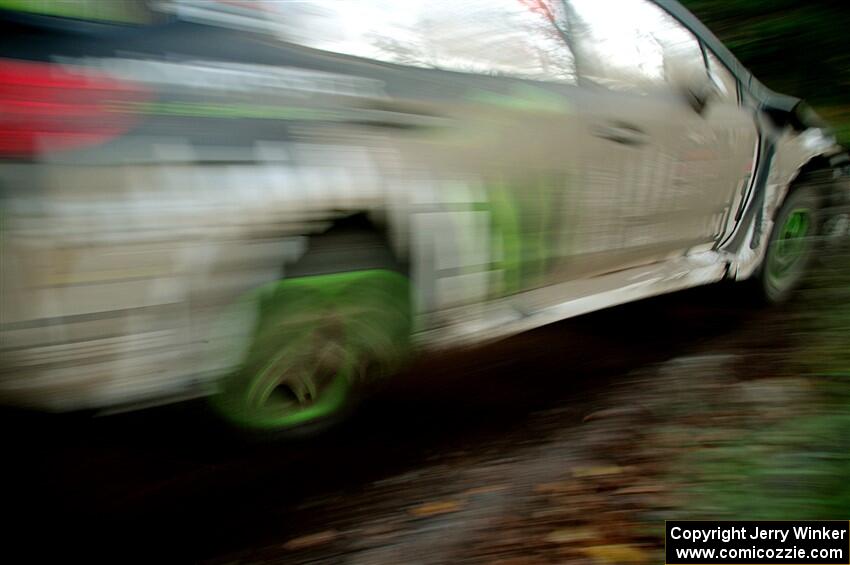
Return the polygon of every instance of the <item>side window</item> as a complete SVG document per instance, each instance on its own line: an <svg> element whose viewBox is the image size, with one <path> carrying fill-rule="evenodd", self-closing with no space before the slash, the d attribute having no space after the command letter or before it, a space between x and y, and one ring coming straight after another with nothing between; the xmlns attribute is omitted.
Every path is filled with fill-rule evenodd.
<svg viewBox="0 0 850 565"><path fill-rule="evenodd" d="M610 89L645 94L668 86L674 72L706 72L699 43L695 36L664 10L647 0L568 0L571 38L578 60L578 69L582 78Z"/></svg>
<svg viewBox="0 0 850 565"><path fill-rule="evenodd" d="M420 1L409 7L405 2L394 2L390 0L302 0L283 4L277 15L279 35L286 41L321 50L388 62L418 66L427 66L428 52L421 26Z"/></svg>
<svg viewBox="0 0 850 565"><path fill-rule="evenodd" d="M563 34L563 3L557 0L302 0L288 5L283 39L318 49L410 66L565 83L575 83L575 63Z"/></svg>
<svg viewBox="0 0 850 565"><path fill-rule="evenodd" d="M545 81L576 82L573 57L564 39L561 26L563 21L562 4L556 1L534 0L440 0L428 2L427 14L424 22L433 56L432 63L437 68L484 74L492 74Z"/></svg>
<svg viewBox="0 0 850 565"><path fill-rule="evenodd" d="M721 91L721 99L728 102L737 103L737 81L732 74L719 60L711 51L706 50L709 72Z"/></svg>

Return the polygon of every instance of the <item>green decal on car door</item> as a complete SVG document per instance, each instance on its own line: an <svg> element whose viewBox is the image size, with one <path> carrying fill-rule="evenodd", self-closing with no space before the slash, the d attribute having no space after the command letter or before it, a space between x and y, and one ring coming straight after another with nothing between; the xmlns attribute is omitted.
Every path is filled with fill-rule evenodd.
<svg viewBox="0 0 850 565"><path fill-rule="evenodd" d="M490 203L492 248L496 250L493 268L502 272L501 282L492 290L495 297L514 293L543 284L557 255L564 252L557 249L555 243L564 241L563 232L570 227L558 224L557 218L560 208L558 202L568 189L547 176L523 185L513 185L504 181L491 184L489 191Z"/></svg>

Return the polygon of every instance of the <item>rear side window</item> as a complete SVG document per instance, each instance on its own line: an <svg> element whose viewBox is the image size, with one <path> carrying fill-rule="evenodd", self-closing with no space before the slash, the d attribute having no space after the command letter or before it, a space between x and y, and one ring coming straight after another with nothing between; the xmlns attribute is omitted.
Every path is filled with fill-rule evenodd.
<svg viewBox="0 0 850 565"><path fill-rule="evenodd" d="M287 40L318 49L404 65L470 73L574 84L576 78L573 56L564 38L564 11L562 2L555 0L309 0L286 4L283 36Z"/></svg>
<svg viewBox="0 0 850 565"><path fill-rule="evenodd" d="M568 0L571 42L577 55L580 75L587 81L615 90L644 94L667 87L672 77L672 70L705 73L705 66L699 43L694 35L660 7L646 0Z"/></svg>
<svg viewBox="0 0 850 565"><path fill-rule="evenodd" d="M559 27L564 15L554 10L558 2L542 2L514 0L465 0L430 2L426 12L426 17L423 22L428 33L428 42L433 51L433 65L439 68L485 74L492 74L546 81L575 82L574 61Z"/></svg>

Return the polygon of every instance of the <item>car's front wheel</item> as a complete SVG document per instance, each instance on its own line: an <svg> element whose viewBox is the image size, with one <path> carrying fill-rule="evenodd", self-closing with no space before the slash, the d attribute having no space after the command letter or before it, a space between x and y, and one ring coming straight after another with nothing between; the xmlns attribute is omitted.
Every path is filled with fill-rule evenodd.
<svg viewBox="0 0 850 565"><path fill-rule="evenodd" d="M771 303L780 302L788 298L802 280L815 252L819 221L820 198L814 187L803 186L790 193L776 217L763 262L756 276L756 281L762 298Z"/></svg>

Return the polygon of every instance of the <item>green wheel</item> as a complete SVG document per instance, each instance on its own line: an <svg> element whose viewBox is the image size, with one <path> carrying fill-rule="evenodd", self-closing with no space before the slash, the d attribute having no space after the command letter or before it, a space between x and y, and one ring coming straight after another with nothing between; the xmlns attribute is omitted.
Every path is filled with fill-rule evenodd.
<svg viewBox="0 0 850 565"><path fill-rule="evenodd" d="M813 188L801 187L790 194L777 215L760 272L757 278L763 298L769 302L779 302L785 300L800 283L814 254L816 237L818 230L818 218L819 200Z"/></svg>
<svg viewBox="0 0 850 565"><path fill-rule="evenodd" d="M367 380L385 377L398 369L408 353L411 328L409 286L405 277L391 270L370 270L302 277L280 281L259 289L254 297L260 312L250 347L238 371L223 382L221 393L214 398L214 404L224 417L240 427L258 431L290 431L321 428L339 419L350 404L356 387Z"/></svg>

